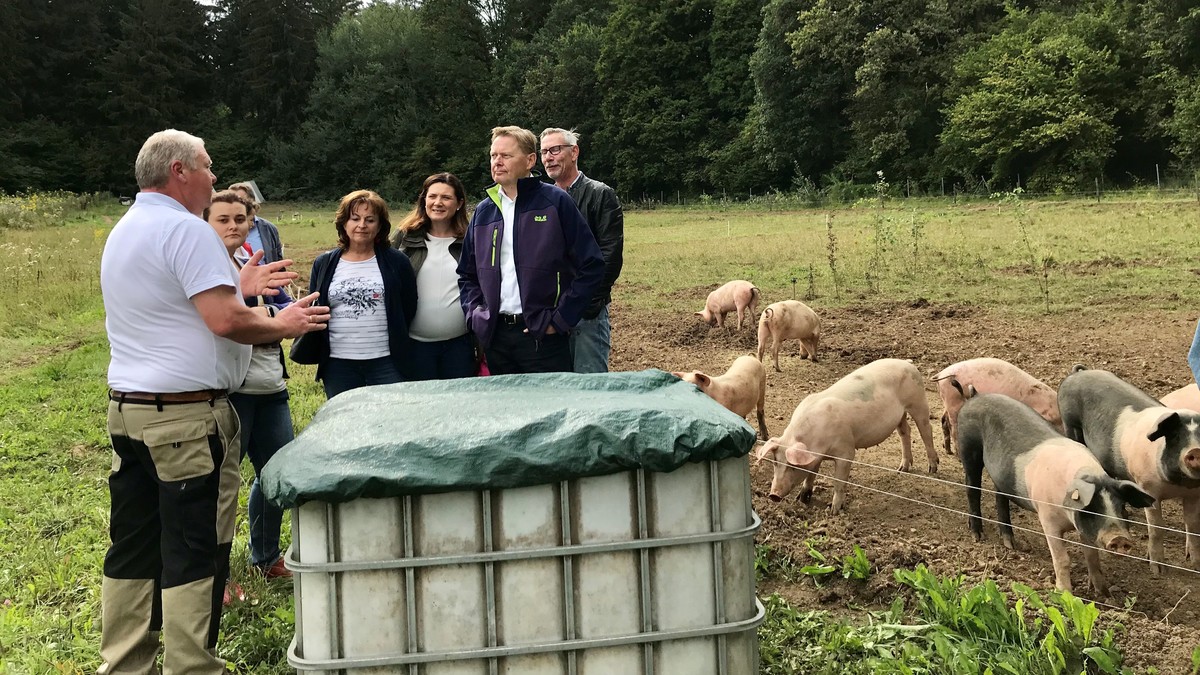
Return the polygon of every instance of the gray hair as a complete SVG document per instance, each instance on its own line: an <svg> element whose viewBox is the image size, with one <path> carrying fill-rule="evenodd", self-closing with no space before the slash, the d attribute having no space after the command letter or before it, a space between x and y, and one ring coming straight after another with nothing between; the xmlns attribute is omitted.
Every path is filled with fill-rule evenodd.
<svg viewBox="0 0 1200 675"><path fill-rule="evenodd" d="M171 162L181 160L186 168L193 170L197 169L197 159L204 146L204 140L180 130L168 129L153 134L146 140L138 154L135 164L135 176L139 189L158 188L166 186L169 180Z"/></svg>
<svg viewBox="0 0 1200 675"><path fill-rule="evenodd" d="M569 130L560 128L545 128L540 135L539 140L543 140L549 135L557 133L562 135L566 144L572 146L577 146L581 136L573 129Z"/></svg>

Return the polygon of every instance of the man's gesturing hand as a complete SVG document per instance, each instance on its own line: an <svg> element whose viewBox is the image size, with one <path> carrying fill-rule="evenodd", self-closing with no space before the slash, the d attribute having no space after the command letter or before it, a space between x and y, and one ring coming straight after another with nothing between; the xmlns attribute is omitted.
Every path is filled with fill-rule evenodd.
<svg viewBox="0 0 1200 675"><path fill-rule="evenodd" d="M258 295L273 296L279 293L278 288L285 286L300 275L283 269L294 262L288 259L261 265L259 264L264 254L262 249L253 254L240 271L240 280L241 290L244 297L253 297Z"/></svg>
<svg viewBox="0 0 1200 675"><path fill-rule="evenodd" d="M275 318L283 323L287 337L294 338L306 333L326 329L329 318L329 308L325 306L313 306L313 302L319 297L319 293L315 292L307 296L301 298L278 313Z"/></svg>

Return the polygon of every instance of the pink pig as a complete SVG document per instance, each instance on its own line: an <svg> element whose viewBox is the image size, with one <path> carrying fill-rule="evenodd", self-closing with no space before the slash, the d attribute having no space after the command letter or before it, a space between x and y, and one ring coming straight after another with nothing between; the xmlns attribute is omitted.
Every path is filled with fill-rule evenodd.
<svg viewBox="0 0 1200 675"><path fill-rule="evenodd" d="M736 311L738 320L737 326L740 330L747 308L751 326L755 319L755 311L760 298L760 290L750 282L742 280L735 280L722 285L707 296L704 311L694 313L710 326L723 327L726 315L730 312Z"/></svg>
<svg viewBox="0 0 1200 675"><path fill-rule="evenodd" d="M1200 411L1200 388L1198 388L1196 383L1192 383L1163 396L1160 401L1164 407L1175 409L1184 409L1196 411Z"/></svg>
<svg viewBox="0 0 1200 675"><path fill-rule="evenodd" d="M781 501L802 477L805 483L799 499L805 503L811 498L816 472L826 459L834 460L834 494L830 509L834 515L841 511L845 499L846 487L856 449L879 445L895 431L900 433L903 456L899 471L909 471L912 464L910 416L916 424L927 452L930 473L936 472L939 458L933 446L929 413L921 372L908 360L880 359L855 370L825 390L807 396L798 406L782 436L768 441L757 452L758 461L770 457L774 464L774 475L769 496L772 501Z"/></svg>
<svg viewBox="0 0 1200 675"><path fill-rule="evenodd" d="M743 418L756 408L760 437L765 441L768 437L764 414L766 383L765 369L759 360L751 356L739 356L723 375L714 378L699 371L686 372L673 372L672 374L695 385L721 405Z"/></svg>
<svg viewBox="0 0 1200 675"><path fill-rule="evenodd" d="M778 357L780 346L783 341L791 339L799 339L803 348L802 357L806 356L816 363L816 351L820 337L821 321L814 311L804 303L792 299L774 303L765 308L759 321L757 358L761 361L768 343L770 340L775 372L781 372Z"/></svg>
<svg viewBox="0 0 1200 675"><path fill-rule="evenodd" d="M940 421L944 436L944 447L947 454L952 454L951 439L957 438L958 414L964 402L963 396L952 384L952 379L956 379L964 389L972 385L977 392L1002 394L1028 405L1061 431L1062 425L1059 414L1056 391L1013 364L997 358L977 358L956 363L944 369L932 378L937 384L939 394L944 404L944 413Z"/></svg>

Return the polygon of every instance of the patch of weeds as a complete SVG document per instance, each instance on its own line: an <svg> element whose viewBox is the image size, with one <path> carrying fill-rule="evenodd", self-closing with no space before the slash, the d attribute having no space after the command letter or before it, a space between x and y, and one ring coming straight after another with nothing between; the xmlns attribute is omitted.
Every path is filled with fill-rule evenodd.
<svg viewBox="0 0 1200 675"><path fill-rule="evenodd" d="M991 198L997 200L997 209L1009 204L1013 208L1029 268L1033 274L1037 275L1037 283L1046 313L1050 313L1050 270L1058 264L1051 254L1041 253L1036 252L1030 233L1032 226L1032 218L1021 198L1023 191L1021 187L1016 187L1012 191L992 194Z"/></svg>
<svg viewBox="0 0 1200 675"><path fill-rule="evenodd" d="M834 232L832 222L832 216L827 213L825 217L826 231L826 242L827 260L833 282L835 298L840 299L840 290L837 266L837 238Z"/></svg>
<svg viewBox="0 0 1200 675"><path fill-rule="evenodd" d="M906 611L904 598L895 599L887 610L869 613L861 626L820 611L799 611L777 594L765 599L766 618L759 630L762 675L805 673L811 675L865 675L879 673L974 675L981 673L1015 673L1035 675L1066 673L1104 673L1124 675L1133 673L1121 665L1123 659L1110 631L1095 631L1097 608L1066 593L1052 593L1044 600L1028 587L1013 585L1014 602L990 581L964 590L962 577L937 577L921 565L914 570L897 570L896 578L915 592L916 608Z"/></svg>
<svg viewBox="0 0 1200 675"><path fill-rule="evenodd" d="M915 211L910 216L910 229L912 260L912 265L909 270L915 270L919 260L924 236L925 225L924 218L918 218Z"/></svg>
<svg viewBox="0 0 1200 675"><path fill-rule="evenodd" d="M771 578L781 579L787 581L797 581L802 576L796 562L791 558L790 554L782 554L775 550L769 543L755 545L755 566L756 580L761 581Z"/></svg>
<svg viewBox="0 0 1200 675"><path fill-rule="evenodd" d="M1131 673L1122 667L1123 655L1116 647L1112 631L1095 631L1099 610L1094 604L1083 601L1066 592L1051 592L1045 600L1029 586L1017 583L1012 584L1014 602L990 580L963 590L964 576L938 577L920 564L915 570L896 570L895 579L917 592L918 616L942 627L944 632L954 640L956 649L976 651L976 660L996 672L1043 673L1083 672L1096 673Z"/></svg>
<svg viewBox="0 0 1200 675"><path fill-rule="evenodd" d="M819 584L822 579L835 572L837 568L829 564L826 556L822 553L816 547L818 543L823 543L823 540L815 540L810 538L805 541L807 549L807 553L812 562L800 568L799 573L809 577Z"/></svg>
<svg viewBox="0 0 1200 675"><path fill-rule="evenodd" d="M853 547L853 552L843 558L841 571L843 578L858 581L866 580L869 576L871 571L871 564L862 548L856 544Z"/></svg>

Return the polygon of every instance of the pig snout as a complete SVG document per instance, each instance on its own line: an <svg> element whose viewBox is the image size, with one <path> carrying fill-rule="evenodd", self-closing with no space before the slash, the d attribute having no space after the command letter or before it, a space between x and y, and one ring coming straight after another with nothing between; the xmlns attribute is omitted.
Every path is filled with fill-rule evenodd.
<svg viewBox="0 0 1200 675"><path fill-rule="evenodd" d="M1108 551L1124 555L1129 555L1133 553L1135 549L1134 542L1127 536L1122 534L1114 536L1108 540L1104 548Z"/></svg>
<svg viewBox="0 0 1200 675"><path fill-rule="evenodd" d="M778 502L782 501L783 497L774 491L773 491L768 495L768 499L773 502Z"/></svg>
<svg viewBox="0 0 1200 675"><path fill-rule="evenodd" d="M1184 454L1182 463L1185 470L1194 475L1200 475L1200 448L1192 448Z"/></svg>
<svg viewBox="0 0 1200 675"><path fill-rule="evenodd" d="M1096 539L1092 544L1110 552L1122 555L1132 555L1135 550L1135 544L1127 529L1119 521L1112 521L1103 525L1097 534Z"/></svg>

